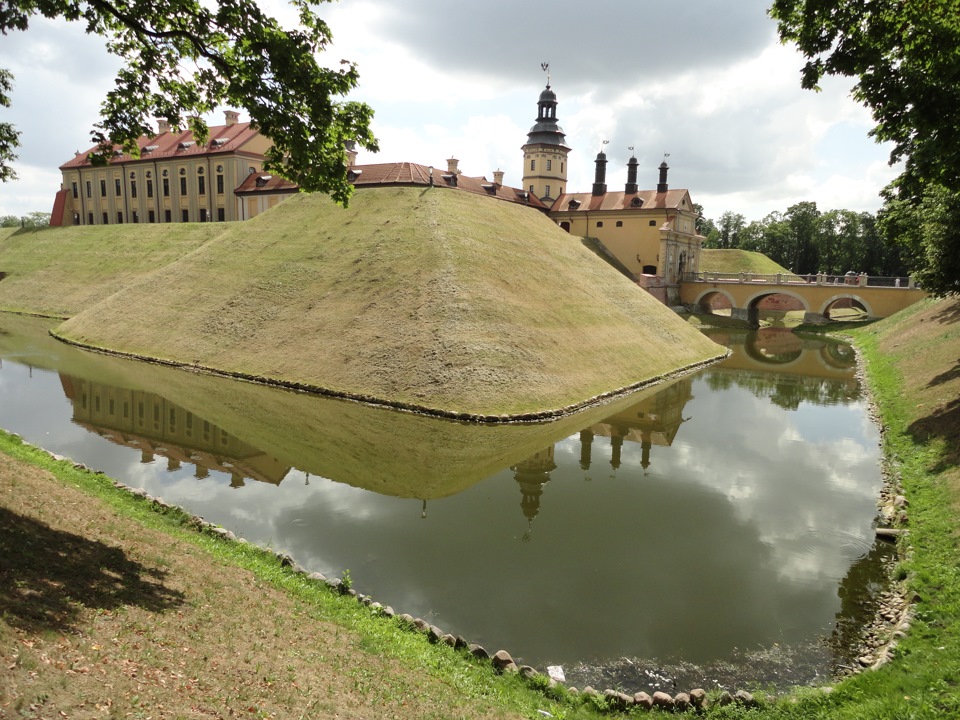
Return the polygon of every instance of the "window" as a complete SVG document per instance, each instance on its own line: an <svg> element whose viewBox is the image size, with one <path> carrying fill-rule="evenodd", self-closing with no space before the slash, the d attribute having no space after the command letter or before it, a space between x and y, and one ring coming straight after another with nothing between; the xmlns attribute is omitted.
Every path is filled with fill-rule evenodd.
<svg viewBox="0 0 960 720"><path fill-rule="evenodd" d="M121 178L115 178L115 194L117 197L121 196L122 192Z"/></svg>
<svg viewBox="0 0 960 720"><path fill-rule="evenodd" d="M205 185L205 178L203 175L199 175L197 179L198 181L198 192L201 196L206 194Z"/></svg>
<svg viewBox="0 0 960 720"><path fill-rule="evenodd" d="M137 198L137 186L135 180L131 180L130 185L130 192L131 198Z"/></svg>
<svg viewBox="0 0 960 720"><path fill-rule="evenodd" d="M100 182L100 193L101 197L105 197L106 195L106 183L105 179L101 179Z"/></svg>
<svg viewBox="0 0 960 720"><path fill-rule="evenodd" d="M561 173L565 172L564 171L564 163L565 162L561 161L560 170Z"/></svg>
<svg viewBox="0 0 960 720"><path fill-rule="evenodd" d="M548 171L552 170L552 160L548 159L546 161L546 170Z"/></svg>
<svg viewBox="0 0 960 720"><path fill-rule="evenodd" d="M75 225L79 225L80 223L80 214L78 213L74 213L73 216L73 224Z"/></svg>
<svg viewBox="0 0 960 720"><path fill-rule="evenodd" d="M532 184L529 188L529 190L530 194L534 194L535 190L534 186Z"/></svg>
<svg viewBox="0 0 960 720"><path fill-rule="evenodd" d="M92 188L91 181L87 180L89 181L86 181L86 196L88 199L92 197Z"/></svg>
<svg viewBox="0 0 960 720"><path fill-rule="evenodd" d="M186 177L180 177L180 196L187 196L187 181Z"/></svg>
<svg viewBox="0 0 960 720"><path fill-rule="evenodd" d="M102 224L106 225L107 224L109 223L108 213L103 211L102 216Z"/></svg>
<svg viewBox="0 0 960 720"><path fill-rule="evenodd" d="M207 212L206 208L200 208L199 213L199 218L200 222L206 222L207 220Z"/></svg>
<svg viewBox="0 0 960 720"><path fill-rule="evenodd" d="M549 197L550 195L551 188L550 185L546 185L545 188L545 196Z"/></svg>
<svg viewBox="0 0 960 720"><path fill-rule="evenodd" d="M653 227L656 226L656 221L654 220L650 220L649 222L649 226Z"/></svg>
<svg viewBox="0 0 960 720"><path fill-rule="evenodd" d="M123 222L123 215L122 211L117 211L117 224L122 224Z"/></svg>
<svg viewBox="0 0 960 720"><path fill-rule="evenodd" d="M156 221L155 211L153 210L149 210L148 213L148 222L151 223L155 223Z"/></svg>
<svg viewBox="0 0 960 720"><path fill-rule="evenodd" d="M78 198L78 187L77 182L73 182L72 185L72 190L73 198L76 199Z"/></svg>
<svg viewBox="0 0 960 720"><path fill-rule="evenodd" d="M94 217L92 212L88 212L87 224L89 225L93 225L94 223Z"/></svg>
<svg viewBox="0 0 960 720"><path fill-rule="evenodd" d="M169 178L164 177L162 183L163 181L163 197L169 197L170 193Z"/></svg>
<svg viewBox="0 0 960 720"><path fill-rule="evenodd" d="M150 179L146 179L146 189L148 198L153 198L153 181Z"/></svg>
<svg viewBox="0 0 960 720"><path fill-rule="evenodd" d="M616 221L616 227L623 227L623 221L618 221L620 220Z"/></svg>
<svg viewBox="0 0 960 720"><path fill-rule="evenodd" d="M536 169L536 160L534 159L531 160L531 165L530 167L531 171L535 171Z"/></svg>
<svg viewBox="0 0 960 720"><path fill-rule="evenodd" d="M183 222L189 222L189 213L187 209L183 209L181 215L182 215L181 220Z"/></svg>
<svg viewBox="0 0 960 720"><path fill-rule="evenodd" d="M132 222L136 224L140 223L139 217L139 213L137 210L133 210L132 213Z"/></svg>
<svg viewBox="0 0 960 720"><path fill-rule="evenodd" d="M217 220L221 222L225 221L225 208L221 207L218 207L217 212Z"/></svg>
<svg viewBox="0 0 960 720"><path fill-rule="evenodd" d="M167 209L164 212L164 222L168 223L172 222L172 219L171 210Z"/></svg>
<svg viewBox="0 0 960 720"><path fill-rule="evenodd" d="M602 221L598 221L596 224L597 229L598 228L602 228L603 227L603 223Z"/></svg>
<svg viewBox="0 0 960 720"><path fill-rule="evenodd" d="M224 194L224 178L222 174L218 174L216 177L216 190L217 194Z"/></svg>

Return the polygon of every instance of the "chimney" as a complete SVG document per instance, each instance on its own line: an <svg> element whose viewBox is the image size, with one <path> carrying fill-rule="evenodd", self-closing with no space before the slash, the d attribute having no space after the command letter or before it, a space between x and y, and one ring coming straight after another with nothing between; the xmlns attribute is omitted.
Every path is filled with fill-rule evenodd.
<svg viewBox="0 0 960 720"><path fill-rule="evenodd" d="M667 174L669 168L665 160L659 165L659 182L657 186L657 193L664 193L668 191Z"/></svg>
<svg viewBox="0 0 960 720"><path fill-rule="evenodd" d="M449 173L454 173L454 174L459 172L458 167L458 159L452 157L447 160L447 168Z"/></svg>
<svg viewBox="0 0 960 720"><path fill-rule="evenodd" d="M504 171L498 169L493 171L493 175L494 183L499 186L503 186Z"/></svg>
<svg viewBox="0 0 960 720"><path fill-rule="evenodd" d="M355 166L358 153L356 149L356 142L353 140L346 140L344 143L347 160L347 167Z"/></svg>
<svg viewBox="0 0 960 720"><path fill-rule="evenodd" d="M171 127L170 122L165 119L158 119L158 134L163 134L171 131Z"/></svg>
<svg viewBox="0 0 960 720"><path fill-rule="evenodd" d="M225 126L231 126L237 123L239 119L239 114L237 111L227 110L224 112L225 122Z"/></svg>
<svg viewBox="0 0 960 720"><path fill-rule="evenodd" d="M607 162L606 154L603 151L599 152L595 161L596 165L595 180L593 186L592 195L597 196L604 195L607 191L607 187L605 181L605 170Z"/></svg>
<svg viewBox="0 0 960 720"><path fill-rule="evenodd" d="M628 171L627 180L625 187L625 194L636 194L638 191L637 177L638 171L638 162L635 156L632 156L629 160L627 166Z"/></svg>

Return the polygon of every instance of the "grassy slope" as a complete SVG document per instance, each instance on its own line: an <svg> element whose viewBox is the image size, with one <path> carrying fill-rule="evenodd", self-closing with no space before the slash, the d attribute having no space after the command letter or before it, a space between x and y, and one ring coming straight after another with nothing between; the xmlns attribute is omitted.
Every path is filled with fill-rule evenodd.
<svg viewBox="0 0 960 720"><path fill-rule="evenodd" d="M790 274L788 270L779 265L762 253L735 249L704 249L701 253L699 268L701 272L716 272L731 273L746 272L760 274Z"/></svg>
<svg viewBox="0 0 960 720"><path fill-rule="evenodd" d="M346 211L319 195L301 195L248 222L235 224L186 258L161 269L66 322L57 332L67 339L103 348L439 409L478 413L517 413L556 409L717 356L721 350L541 215L518 206L440 189L388 188L357 193Z"/></svg>
<svg viewBox="0 0 960 720"><path fill-rule="evenodd" d="M68 317L110 296L128 283L180 258L224 230L224 224L119 225L82 227L0 230L0 271L9 274L0 284L0 309L59 317Z"/></svg>

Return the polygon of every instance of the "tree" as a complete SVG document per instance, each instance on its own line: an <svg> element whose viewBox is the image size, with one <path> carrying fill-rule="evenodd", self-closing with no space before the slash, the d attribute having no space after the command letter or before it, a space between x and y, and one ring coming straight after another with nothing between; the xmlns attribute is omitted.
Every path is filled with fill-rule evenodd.
<svg viewBox="0 0 960 720"><path fill-rule="evenodd" d="M924 288L936 294L960 293L960 268L955 260L960 244L960 227L943 223L954 215L960 193L960 13L955 0L775 0L769 14L777 21L781 40L795 42L807 60L802 72L802 87L814 89L826 74L857 78L852 96L870 109L876 124L870 134L879 141L892 141L891 162L905 161L904 172L885 191L888 233L898 227L912 271L923 280ZM900 221L909 214L918 225L910 227Z"/></svg>
<svg viewBox="0 0 960 720"><path fill-rule="evenodd" d="M22 217L12 215L0 216L0 227L6 228L13 227L35 228L48 226L50 222L51 214L47 212L37 211L33 211Z"/></svg>
<svg viewBox="0 0 960 720"><path fill-rule="evenodd" d="M888 194L885 205L879 214L878 221L881 233L888 238L894 238L903 245L908 256L908 264L915 269L915 276L921 287L935 294L942 295L960 294L960 234L957 229L960 225L960 194L951 191L941 185L933 184L928 186L919 202Z"/></svg>
<svg viewBox="0 0 960 720"><path fill-rule="evenodd" d="M345 141L351 140L373 151L378 146L369 126L373 111L364 103L340 100L358 84L356 65L342 59L337 69L322 68L316 57L333 39L327 25L311 10L312 0L290 0L299 12L299 27L286 31L275 19L264 14L253 0L15 0L0 4L0 33L28 29L30 18L37 15L84 22L88 32L106 37L108 51L126 60L101 107L102 118L91 135L100 148L91 161L105 165L115 144L138 157L137 137L151 133L149 120L163 117L175 127L188 127L204 142L209 130L200 117L222 105L245 107L254 126L273 141L264 167L298 183L304 190L328 192L337 202L346 203L353 189L346 177ZM15 178L12 166L20 134L8 123L0 123L0 181ZM12 75L0 68L0 105L9 107Z"/></svg>
<svg viewBox="0 0 960 720"><path fill-rule="evenodd" d="M900 0L774 0L769 14L777 21L781 40L795 42L807 60L802 72L802 87L815 90L825 74L858 78L852 96L870 109L876 125L870 134L878 140L893 142L891 162L906 160L906 168L900 184L912 196L919 197L926 182L937 182L955 192L960 190L960 13L955 0L927 0L911 2Z"/></svg>

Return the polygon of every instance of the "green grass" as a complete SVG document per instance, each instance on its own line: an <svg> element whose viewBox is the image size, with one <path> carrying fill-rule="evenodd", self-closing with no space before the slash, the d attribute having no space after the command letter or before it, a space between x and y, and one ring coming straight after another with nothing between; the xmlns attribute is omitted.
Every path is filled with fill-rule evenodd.
<svg viewBox="0 0 960 720"><path fill-rule="evenodd" d="M788 270L773 261L763 253L736 249L702 249L698 268L702 272L738 273L742 272L760 274L790 274Z"/></svg>
<svg viewBox="0 0 960 720"><path fill-rule="evenodd" d="M202 224L128 225L0 230L0 272L8 275L0 284L0 310L59 317L69 317L113 294L128 284L186 255L225 229L223 224Z"/></svg>

